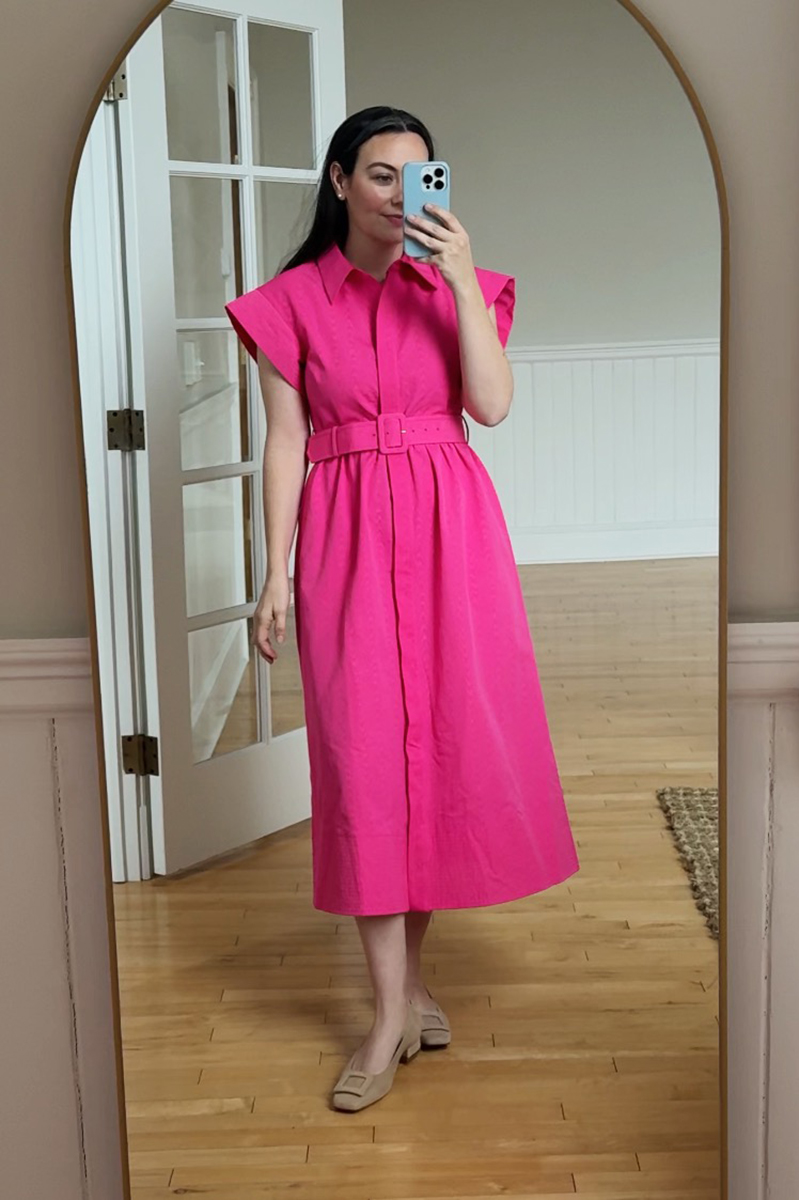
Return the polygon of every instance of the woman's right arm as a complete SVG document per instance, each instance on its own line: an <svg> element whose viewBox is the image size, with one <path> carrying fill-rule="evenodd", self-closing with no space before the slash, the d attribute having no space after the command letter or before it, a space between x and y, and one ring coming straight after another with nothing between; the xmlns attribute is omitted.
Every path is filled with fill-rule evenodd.
<svg viewBox="0 0 799 1200"><path fill-rule="evenodd" d="M257 355L260 384L266 412L267 428L263 465L263 496L267 561L266 579L254 616L253 641L264 658L273 663L278 654L269 637L270 627L274 621L277 641L283 642L290 596L288 565L307 468L306 445L310 430L302 396L280 374L259 348Z"/></svg>

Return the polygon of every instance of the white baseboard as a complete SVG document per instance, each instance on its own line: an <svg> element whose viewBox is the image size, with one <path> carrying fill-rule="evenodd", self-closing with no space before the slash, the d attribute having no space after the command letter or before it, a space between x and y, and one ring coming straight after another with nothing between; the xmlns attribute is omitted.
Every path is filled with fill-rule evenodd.
<svg viewBox="0 0 799 1200"><path fill-rule="evenodd" d="M624 561L661 558L714 557L719 555L719 528L714 522L698 522L692 525L677 523L660 527L643 525L637 528L611 529L530 530L517 528L509 530L515 558L517 564L597 562Z"/></svg>

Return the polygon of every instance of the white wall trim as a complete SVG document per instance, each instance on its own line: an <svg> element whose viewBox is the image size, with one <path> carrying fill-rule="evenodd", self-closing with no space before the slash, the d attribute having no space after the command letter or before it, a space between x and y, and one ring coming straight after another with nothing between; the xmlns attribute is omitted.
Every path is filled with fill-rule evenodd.
<svg viewBox="0 0 799 1200"><path fill-rule="evenodd" d="M692 339L668 340L642 342L583 343L507 347L506 354L510 362L544 361L542 362L612 358L648 358L652 357L715 356L720 354L720 339Z"/></svg>
<svg viewBox="0 0 799 1200"><path fill-rule="evenodd" d="M795 1015L799 1008L799 962L794 948L799 895L795 866L799 851L799 622L731 624L728 629L727 912L728 973L727 978L729 1088L728 1092L729 1200L794 1200L799 1168L799 1148L795 1134L795 1114L799 1107L799 1039Z"/></svg>
<svg viewBox="0 0 799 1200"><path fill-rule="evenodd" d="M89 639L44 639L0 640L0 714L35 717L63 712L93 712L92 678Z"/></svg>
<svg viewBox="0 0 799 1200"><path fill-rule="evenodd" d="M763 696L775 699L781 696L799 694L799 622L770 622L766 623L739 623L729 625L728 666L728 696L737 698Z"/></svg>

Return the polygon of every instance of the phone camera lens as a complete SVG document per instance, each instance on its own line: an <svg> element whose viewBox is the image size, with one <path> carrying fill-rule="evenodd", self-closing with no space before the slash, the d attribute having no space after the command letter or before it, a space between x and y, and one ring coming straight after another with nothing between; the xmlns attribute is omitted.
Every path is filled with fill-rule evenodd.
<svg viewBox="0 0 799 1200"><path fill-rule="evenodd" d="M442 190L444 187L444 181L440 179L435 181L434 186L436 190Z"/></svg>
<svg viewBox="0 0 799 1200"><path fill-rule="evenodd" d="M427 172L423 177L423 182L429 186L433 181L433 177Z"/></svg>
<svg viewBox="0 0 799 1200"><path fill-rule="evenodd" d="M434 174L439 177L443 177L444 173L444 172L443 168L436 168Z"/></svg>

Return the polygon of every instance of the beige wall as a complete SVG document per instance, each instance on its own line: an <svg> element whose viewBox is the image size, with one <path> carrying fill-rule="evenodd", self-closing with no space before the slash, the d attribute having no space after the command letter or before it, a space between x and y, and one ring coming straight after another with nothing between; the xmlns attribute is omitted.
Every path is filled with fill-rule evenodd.
<svg viewBox="0 0 799 1200"><path fill-rule="evenodd" d="M6 351L0 364L0 401L5 435L0 453L0 561L3 565L0 637L85 635L87 627L64 286L61 272L64 193L77 137L103 72L150 5L129 0L75 0L68 6L45 0L6 0L0 86L4 112L16 115L4 124L0 203L6 230L13 231L4 258L1 323ZM792 526L799 507L799 476L794 462L799 420L799 364L790 349L799 317L799 229L794 212L799 180L799 151L795 139L794 54L799 34L799 9L787 0L762 0L756 9L746 0L643 0L640 9L654 20L680 58L702 100L718 144L730 194L732 291L730 355L729 590L731 619L792 619L799 609L799 543ZM30 87L32 78L57 81L57 104L51 87ZM492 245L485 243L486 259L495 260Z"/></svg>
<svg viewBox="0 0 799 1200"><path fill-rule="evenodd" d="M149 5L138 0L6 0L0 54L0 110L3 114L0 200L5 232L0 320L4 341L0 372L3 438L0 442L0 564L0 638L82 636L88 629L62 260L64 195L77 137L103 73ZM796 469L799 361L792 349L799 321L799 223L795 218L799 185L799 145L796 140L795 62L799 27L799 7L791 0L641 0L640 8L656 22L692 78L714 130L726 174L731 214L730 464L729 477L730 616L734 619L796 619L799 602L799 473ZM61 1076L48 1075L36 1013L24 1000L39 983L37 956L54 931L63 954L52 950L56 975L64 969L63 912L43 903L24 914L32 936L13 956L16 1004L7 1006L0 1029L1 1095L6 1113L25 1086L26 1063L37 1063L36 1081L54 1099ZM15 1199L82 1196L80 1181L53 1174L42 1148L76 1135L74 1108L68 1096L41 1112L62 1115L64 1130L32 1124L0 1135L4 1174L31 1182ZM18 897L40 876L46 893L48 838L53 838L52 814L38 810L22 788L4 808L12 842L0 886L0 909L15 914ZM54 1059L68 1060L71 1042L69 1013L55 1010L47 1044ZM86 852L85 868L99 870L96 851ZM87 985L102 990L100 971Z"/></svg>
<svg viewBox="0 0 799 1200"><path fill-rule="evenodd" d="M402 5L384 4L379 23L371 19L375 0L344 0L347 103L349 113L378 102L406 108L423 119L435 138L437 152L452 168L452 207L469 232L476 263L516 274L517 304L511 348L719 337L721 239L719 206L709 155L694 111L669 63L640 24L615 0L439 0L404 0Z"/></svg>

